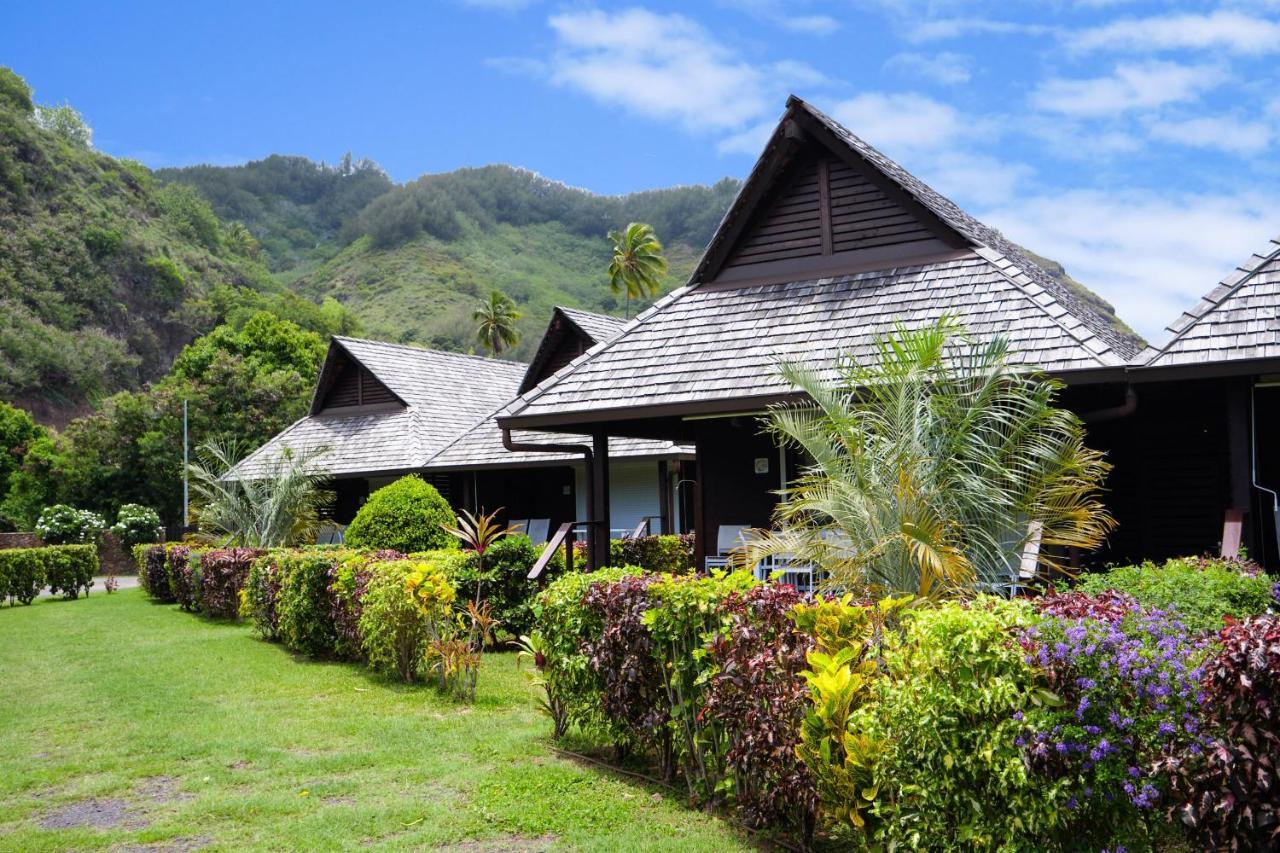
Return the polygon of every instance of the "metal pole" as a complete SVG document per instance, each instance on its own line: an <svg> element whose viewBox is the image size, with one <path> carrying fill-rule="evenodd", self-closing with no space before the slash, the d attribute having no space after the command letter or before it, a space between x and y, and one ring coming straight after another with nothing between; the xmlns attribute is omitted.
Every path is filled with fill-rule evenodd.
<svg viewBox="0 0 1280 853"><path fill-rule="evenodd" d="M188 401L184 399L183 404L183 518L182 526L184 535L189 522L189 473L188 468L189 464L188 417Z"/></svg>

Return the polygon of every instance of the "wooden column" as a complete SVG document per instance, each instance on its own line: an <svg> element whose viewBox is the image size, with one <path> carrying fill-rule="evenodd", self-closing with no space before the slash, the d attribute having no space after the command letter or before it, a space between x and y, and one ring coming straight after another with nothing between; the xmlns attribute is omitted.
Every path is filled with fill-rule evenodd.
<svg viewBox="0 0 1280 853"><path fill-rule="evenodd" d="M658 499L661 530L650 530L650 534L671 534L674 530L672 518L672 491L673 485L668 462L661 459L658 463Z"/></svg>
<svg viewBox="0 0 1280 853"><path fill-rule="evenodd" d="M1238 530L1246 531L1246 546L1255 551L1259 545L1247 534L1251 526L1247 520L1251 507L1252 487L1252 448L1250 442L1251 391L1252 377L1233 381L1226 389L1227 434L1229 457L1229 489L1227 506L1222 508L1223 542L1225 548L1228 539L1234 539L1240 533L1228 531L1232 524Z"/></svg>
<svg viewBox="0 0 1280 853"><path fill-rule="evenodd" d="M589 526L588 537L588 549L590 556L590 569L595 570L608 565L610 557L610 519L608 434L603 431L598 431L593 434L593 505L589 509L589 514L593 523Z"/></svg>
<svg viewBox="0 0 1280 853"><path fill-rule="evenodd" d="M702 443L699 439L695 444L695 475L692 492L693 510L693 531L695 535L694 562L695 571L701 572L705 566L705 559L707 552L706 531L704 527L703 491L702 482L704 475L704 467L702 455Z"/></svg>

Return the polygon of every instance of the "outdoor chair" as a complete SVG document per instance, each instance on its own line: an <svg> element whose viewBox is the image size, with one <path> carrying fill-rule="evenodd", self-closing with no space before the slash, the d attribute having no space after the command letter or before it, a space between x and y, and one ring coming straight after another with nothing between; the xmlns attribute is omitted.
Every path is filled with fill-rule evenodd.
<svg viewBox="0 0 1280 853"><path fill-rule="evenodd" d="M316 544L325 545L339 545L344 543L345 525L326 524L319 526L316 530Z"/></svg>
<svg viewBox="0 0 1280 853"><path fill-rule="evenodd" d="M748 529L748 525L720 525L717 534L717 546L715 555L707 555L704 559L704 568L708 570L719 568L723 568L728 565L729 556L732 551L745 545L744 533Z"/></svg>
<svg viewBox="0 0 1280 853"><path fill-rule="evenodd" d="M528 534L530 522L528 519L511 519L508 525L508 531L512 533L524 534Z"/></svg>
<svg viewBox="0 0 1280 853"><path fill-rule="evenodd" d="M547 542L549 534L551 522L549 518L544 518L540 519L529 519L526 526L526 531L529 538L534 544L541 544Z"/></svg>

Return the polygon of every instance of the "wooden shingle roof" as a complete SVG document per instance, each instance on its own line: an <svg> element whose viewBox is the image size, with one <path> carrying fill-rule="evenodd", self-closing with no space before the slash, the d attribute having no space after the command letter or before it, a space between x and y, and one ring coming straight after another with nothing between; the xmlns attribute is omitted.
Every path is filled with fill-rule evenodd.
<svg viewBox="0 0 1280 853"><path fill-rule="evenodd" d="M335 476L371 475L429 468L439 471L539 464L569 464L580 460L571 454L513 454L502 446L501 430L491 416L513 398L528 366L523 363L346 337L334 337L317 386L317 406L332 364L351 358L394 392L400 402L373 407L317 408L246 457L227 476L246 479L266 473L286 447L296 454L327 448L315 463L318 471ZM670 458L688 455L687 449L662 441L616 442L615 456ZM519 439L553 443L573 441L571 436L539 434L531 437L519 434Z"/></svg>
<svg viewBox="0 0 1280 853"><path fill-rule="evenodd" d="M793 98L773 138L706 250L688 285L666 296L630 323L618 337L584 354L551 379L524 393L499 415L500 422L523 428L571 427L579 423L748 407L794 393L777 375L779 360L799 361L821 370L841 356L869 357L874 338L899 322L916 327L950 314L976 336L1005 335L1020 363L1047 371L1122 370L1138 347L999 233L977 221L870 146L804 102ZM871 261L840 273L801 275L778 281L719 278L721 269L767 191L761 185L779 172L769 166L773 150L793 146L797 126L810 144L815 140L873 174L880 188L941 235L917 258L870 253ZM827 259L803 258L796 266L804 264Z"/></svg>
<svg viewBox="0 0 1280 853"><path fill-rule="evenodd" d="M1276 358L1280 358L1280 235L1258 253L1253 255L1223 280L1194 307L1181 315L1168 329L1172 337L1160 347L1149 348L1134 361L1145 368Z"/></svg>

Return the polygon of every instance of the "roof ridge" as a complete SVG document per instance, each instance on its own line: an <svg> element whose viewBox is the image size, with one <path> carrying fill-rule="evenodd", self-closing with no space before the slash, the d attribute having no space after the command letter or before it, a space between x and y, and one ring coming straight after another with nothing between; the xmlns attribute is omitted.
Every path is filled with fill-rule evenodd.
<svg viewBox="0 0 1280 853"><path fill-rule="evenodd" d="M1090 332L1089 336L1082 336L1061 319L1061 315L1055 316L1049 307L1036 298L1036 295L1028 290L1029 283L1046 290L1040 283L1034 281L1019 265L1016 260L989 246L975 252L994 267L1018 289L1024 296L1067 334L1073 338L1105 367L1123 366L1129 361L1115 352L1115 348L1103 341L1100 336L1077 316L1067 306L1062 306L1064 314L1071 316L1076 320L1077 324ZM1100 352L1094 351L1087 343L1091 338L1100 341L1104 349ZM1114 363L1107 363L1102 356L1110 351L1116 359ZM998 263L997 259L1005 261L1011 269L1006 269ZM1026 283L1018 281L1018 274L1028 279ZM982 254L984 250L995 257L989 258Z"/></svg>
<svg viewBox="0 0 1280 853"><path fill-rule="evenodd" d="M357 337L333 335L333 339L344 342L353 342L397 349L408 350L418 353L478 360L491 364L510 365L527 368L527 363L514 360L488 357L470 353L464 353L418 346L413 344L404 344Z"/></svg>
<svg viewBox="0 0 1280 853"><path fill-rule="evenodd" d="M571 374L584 363L624 337L628 332L635 328L662 308L670 304L692 289L692 285L685 285L664 295L648 308L638 314L618 330L617 334L605 341L598 342L583 353L524 393L518 394L502 408L503 414L509 417L516 414L543 393L551 386ZM512 409L518 402L519 408Z"/></svg>
<svg viewBox="0 0 1280 853"><path fill-rule="evenodd" d="M1167 341L1139 363L1143 366L1150 366L1164 355L1192 329L1198 325L1204 318L1218 309L1262 271L1268 264L1280 258L1280 234L1269 241L1274 248L1267 254L1254 253L1243 263L1222 279L1190 309L1182 312L1177 319L1166 328L1172 335ZM1179 330L1174 327L1184 318L1191 318ZM1214 293L1223 288L1226 290L1216 299L1211 299ZM1143 350L1134 357L1135 362L1148 352ZM1209 303L1203 310L1196 312L1203 303ZM1259 259L1251 266L1247 266L1255 258Z"/></svg>
<svg viewBox="0 0 1280 853"><path fill-rule="evenodd" d="M1063 283L1057 280L998 230L974 217L949 198L832 118L802 99L793 95L788 98L788 107L798 106L846 142L899 188L971 243L985 246L1001 254L1020 267L1021 271L1047 291L1123 359L1127 360L1137 353L1137 347L1110 324L1103 314L1082 301Z"/></svg>

